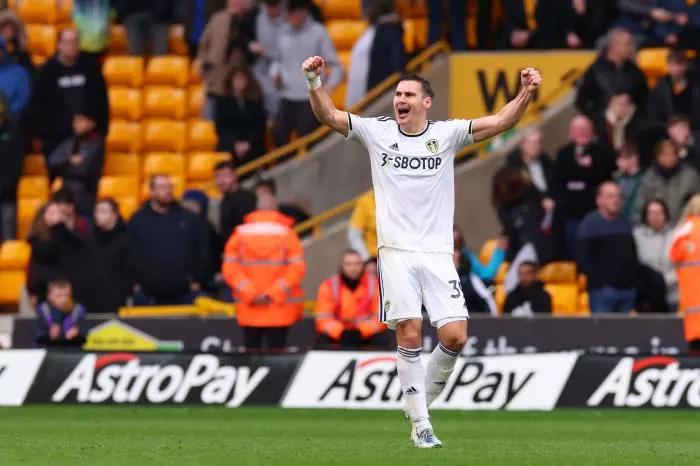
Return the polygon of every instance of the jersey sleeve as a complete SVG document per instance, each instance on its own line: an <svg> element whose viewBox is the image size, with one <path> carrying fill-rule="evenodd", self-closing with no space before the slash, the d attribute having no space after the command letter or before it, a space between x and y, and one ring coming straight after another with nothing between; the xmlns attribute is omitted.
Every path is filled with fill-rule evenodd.
<svg viewBox="0 0 700 466"><path fill-rule="evenodd" d="M474 143L472 131L472 120L458 119L449 121L452 128L456 149L459 150Z"/></svg>
<svg viewBox="0 0 700 466"><path fill-rule="evenodd" d="M347 112L349 132L348 133L347 140L351 141L354 140L360 142L366 146L370 146L372 135L372 130L375 126L376 118L364 118Z"/></svg>

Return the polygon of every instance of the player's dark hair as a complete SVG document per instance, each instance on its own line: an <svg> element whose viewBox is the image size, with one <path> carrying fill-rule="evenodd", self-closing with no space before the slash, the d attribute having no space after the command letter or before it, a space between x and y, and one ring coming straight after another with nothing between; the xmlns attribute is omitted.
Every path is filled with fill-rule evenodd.
<svg viewBox="0 0 700 466"><path fill-rule="evenodd" d="M398 82L407 81L412 81L417 82L421 85L424 95L429 96L432 100L435 96L435 93L429 81L422 76L414 73L412 73L403 75Z"/></svg>

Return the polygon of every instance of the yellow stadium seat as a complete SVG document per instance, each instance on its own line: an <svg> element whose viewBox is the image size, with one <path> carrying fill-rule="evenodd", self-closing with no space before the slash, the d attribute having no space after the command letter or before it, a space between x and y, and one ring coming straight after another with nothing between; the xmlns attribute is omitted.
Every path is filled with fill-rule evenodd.
<svg viewBox="0 0 700 466"><path fill-rule="evenodd" d="M218 140L214 124L209 121L198 121L190 124L188 131L188 151L210 151L215 150Z"/></svg>
<svg viewBox="0 0 700 466"><path fill-rule="evenodd" d="M577 284L577 268L575 262L553 262L545 265L541 268L539 276L540 280L546 283Z"/></svg>
<svg viewBox="0 0 700 466"><path fill-rule="evenodd" d="M408 19L403 21L403 37L404 47L407 54L411 54L415 51L417 39L417 20L413 19Z"/></svg>
<svg viewBox="0 0 700 466"><path fill-rule="evenodd" d="M19 17L26 23L49 24L54 24L58 22L59 17L59 13L56 0L21 0L17 6L17 12Z"/></svg>
<svg viewBox="0 0 700 466"><path fill-rule="evenodd" d="M48 57L43 55L39 55L33 54L35 55L31 55L31 61L33 65L37 68L41 66L47 61Z"/></svg>
<svg viewBox="0 0 700 466"><path fill-rule="evenodd" d="M187 108L186 93L184 89L167 86L149 86L144 89L144 116L152 118L165 118L184 119L187 115Z"/></svg>
<svg viewBox="0 0 700 466"><path fill-rule="evenodd" d="M577 279L579 291L583 292L587 290L587 276L584 274L579 274L578 278Z"/></svg>
<svg viewBox="0 0 700 466"><path fill-rule="evenodd" d="M119 152L136 153L140 152L142 144L141 124L137 122L130 122L123 120L114 120L110 122L109 131L106 142L107 152Z"/></svg>
<svg viewBox="0 0 700 466"><path fill-rule="evenodd" d="M28 50L31 55L51 56L56 50L57 34L56 27L52 25L42 24L27 24ZM32 3L30 2L22 2L22 4L27 3Z"/></svg>
<svg viewBox="0 0 700 466"><path fill-rule="evenodd" d="M652 79L656 79L668 73L667 60L669 48L659 47L657 48L645 48L638 51L637 56L637 64L647 77Z"/></svg>
<svg viewBox="0 0 700 466"><path fill-rule="evenodd" d="M138 154L120 153L108 153L105 158L103 169L103 176L126 176L140 178L141 161Z"/></svg>
<svg viewBox="0 0 700 466"><path fill-rule="evenodd" d="M24 157L23 163L23 174L26 176L47 176L47 171L45 163L45 157L41 154L29 154Z"/></svg>
<svg viewBox="0 0 700 466"><path fill-rule="evenodd" d="M189 80L190 84L202 84L202 77L200 67L200 62L198 59L194 59L191 64L189 74Z"/></svg>
<svg viewBox="0 0 700 466"><path fill-rule="evenodd" d="M17 238L22 239L26 238L33 220L40 207L45 203L46 199L36 198L19 198L17 202Z"/></svg>
<svg viewBox="0 0 700 466"><path fill-rule="evenodd" d="M590 314L589 296L588 292L580 292L578 302L578 313L582 315L586 315Z"/></svg>
<svg viewBox="0 0 700 466"><path fill-rule="evenodd" d="M31 247L26 241L20 240L5 240L0 246L0 270L23 270L27 266L31 253Z"/></svg>
<svg viewBox="0 0 700 466"><path fill-rule="evenodd" d="M576 284L545 284L545 290L550 294L552 302L552 311L553 315L574 315L578 312L579 302L578 289Z"/></svg>
<svg viewBox="0 0 700 466"><path fill-rule="evenodd" d="M347 82L343 81L332 91L331 97L337 109L344 109L345 105L345 98L347 90Z"/></svg>
<svg viewBox="0 0 700 466"><path fill-rule="evenodd" d="M338 51L344 51L351 50L356 41L360 37L367 27L367 22L360 20L334 20L326 23L326 26L331 39Z"/></svg>
<svg viewBox="0 0 700 466"><path fill-rule="evenodd" d="M144 62L143 57L125 56L108 56L105 61L103 67L103 72L107 82L110 86L141 87L144 77Z"/></svg>
<svg viewBox="0 0 700 466"><path fill-rule="evenodd" d="M173 183L173 193L174 197L179 199L182 195L185 189L185 184L184 177L180 176L172 176L171 174L170 178ZM141 190L141 199L145 200L149 198L150 188L149 179L144 179Z"/></svg>
<svg viewBox="0 0 700 466"><path fill-rule="evenodd" d="M123 196L119 197L113 198L118 205L121 216L127 221L140 207L139 202L139 197L135 196Z"/></svg>
<svg viewBox="0 0 700 466"><path fill-rule="evenodd" d="M59 23L67 23L71 22L72 18L73 8L73 0L60 0L58 3L58 17L57 19Z"/></svg>
<svg viewBox="0 0 700 466"><path fill-rule="evenodd" d="M128 47L127 36L125 27L121 25L114 25L110 25L109 31L110 37L108 47L109 54L112 56L117 55L123 55L127 53Z"/></svg>
<svg viewBox="0 0 700 466"><path fill-rule="evenodd" d="M361 19L362 15L362 4L361 0L325 0L321 5L322 12L325 20L352 19Z"/></svg>
<svg viewBox="0 0 700 466"><path fill-rule="evenodd" d="M186 178L188 182L205 182L212 179L214 166L221 161L231 161L231 155L226 152L193 152L188 155L187 168L187 174Z"/></svg>
<svg viewBox="0 0 700 466"><path fill-rule="evenodd" d="M423 49L428 46L428 20L424 18L415 20L416 27L415 32L416 32L415 39L415 47L414 51L417 51Z"/></svg>
<svg viewBox="0 0 700 466"><path fill-rule="evenodd" d="M482 246L479 253L479 261L483 264L489 264L491 257L498 246L498 239L490 239L485 242Z"/></svg>
<svg viewBox="0 0 700 466"><path fill-rule="evenodd" d="M204 103L205 92L202 84L194 84L189 86L188 93L188 113L189 117L194 118L200 118L202 114Z"/></svg>
<svg viewBox="0 0 700 466"><path fill-rule="evenodd" d="M349 51L341 51L339 52L338 53L338 57L340 62L343 67L343 68L346 73L349 71L351 62L351 52Z"/></svg>
<svg viewBox="0 0 700 466"><path fill-rule="evenodd" d="M397 11L405 18L427 18L427 7L426 0L395 0Z"/></svg>
<svg viewBox="0 0 700 466"><path fill-rule="evenodd" d="M185 29L183 24L174 24L169 27L168 34L168 44L169 52L174 55L188 55L189 49L185 36Z"/></svg>
<svg viewBox="0 0 700 466"><path fill-rule="evenodd" d="M163 151L184 152L186 147L187 129L184 122L161 119L154 119L143 121L143 151Z"/></svg>
<svg viewBox="0 0 700 466"><path fill-rule="evenodd" d="M136 89L125 87L111 87L108 89L110 113L113 118L119 118L134 121L139 120L142 115L142 95L140 89Z"/></svg>
<svg viewBox="0 0 700 466"><path fill-rule="evenodd" d="M175 56L157 56L150 59L146 67L145 78L146 85L162 85L180 87L185 87L189 80L189 61L187 57Z"/></svg>
<svg viewBox="0 0 700 466"><path fill-rule="evenodd" d="M14 270L12 271L0 271L0 304L6 305L11 304L16 304L19 302L21 291L25 285L26 281L26 275L25 271Z"/></svg>
<svg viewBox="0 0 700 466"><path fill-rule="evenodd" d="M138 182L135 177L119 176L102 176L98 184L98 197L105 197L118 198L127 197L138 197Z"/></svg>
<svg viewBox="0 0 700 466"><path fill-rule="evenodd" d="M21 176L19 183L17 193L18 198L30 198L46 200L49 195L49 181L47 177L43 176Z"/></svg>
<svg viewBox="0 0 700 466"><path fill-rule="evenodd" d="M184 178L185 170L185 159L183 154L175 153L171 153L154 152L145 155L143 162L142 171L145 180L148 180L153 174L167 174L176 177Z"/></svg>
<svg viewBox="0 0 700 466"><path fill-rule="evenodd" d="M507 294L505 290L505 286L502 284L498 284L500 285L496 285L494 293L494 299L496 303L499 313L503 315L504 309L504 305L506 300Z"/></svg>
<svg viewBox="0 0 700 466"><path fill-rule="evenodd" d="M496 275L495 280L494 278L495 283L500 284L504 283L506 275L508 271L510 266L510 262L503 262L499 268Z"/></svg>

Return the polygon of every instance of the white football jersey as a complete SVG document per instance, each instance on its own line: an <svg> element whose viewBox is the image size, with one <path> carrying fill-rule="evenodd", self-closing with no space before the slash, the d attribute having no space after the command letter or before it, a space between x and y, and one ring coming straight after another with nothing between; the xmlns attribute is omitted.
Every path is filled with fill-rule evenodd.
<svg viewBox="0 0 700 466"><path fill-rule="evenodd" d="M369 151L376 207L378 246L412 251L453 253L454 193L454 161L456 153L466 146L473 143L472 120L429 121L425 130L415 135L403 133L395 120L387 117L364 118L348 113L349 125L348 140L360 140Z"/></svg>

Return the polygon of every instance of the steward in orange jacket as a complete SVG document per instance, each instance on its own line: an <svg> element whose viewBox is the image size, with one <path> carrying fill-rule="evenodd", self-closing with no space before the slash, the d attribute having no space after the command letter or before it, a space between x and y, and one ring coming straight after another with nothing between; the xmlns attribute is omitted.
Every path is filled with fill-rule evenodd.
<svg viewBox="0 0 700 466"><path fill-rule="evenodd" d="M684 316L684 330L685 338L692 350L700 350L700 195L695 195L690 201L686 210L688 212L674 233L670 251L670 259L677 269L680 299L680 311Z"/></svg>
<svg viewBox="0 0 700 466"><path fill-rule="evenodd" d="M324 343L340 343L344 345L355 346L372 342L373 337L386 331L386 326L378 321L379 283L376 275L363 271L364 264L360 255L356 251L348 250L343 255L340 273L324 281L320 286L318 291L315 311L316 319L315 325Z"/></svg>
<svg viewBox="0 0 700 466"><path fill-rule="evenodd" d="M287 328L293 325L301 318L303 311L303 293L301 284L306 271L302 247L298 236L291 228L293 223L292 219L274 210L258 210L247 215L244 219L244 224L238 226L226 244L222 272L227 283L232 289L237 302L237 321L242 328ZM246 334L247 346L251 346L248 341L250 335Z"/></svg>

